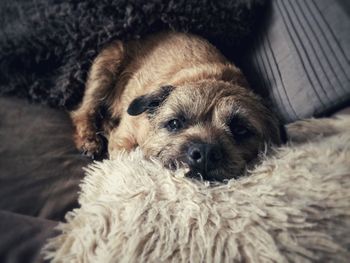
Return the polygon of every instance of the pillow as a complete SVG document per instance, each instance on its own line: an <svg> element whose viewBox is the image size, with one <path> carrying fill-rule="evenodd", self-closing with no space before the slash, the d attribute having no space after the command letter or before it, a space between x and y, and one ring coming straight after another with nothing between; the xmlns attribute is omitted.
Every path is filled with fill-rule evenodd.
<svg viewBox="0 0 350 263"><path fill-rule="evenodd" d="M350 127L350 116L340 116L336 119L314 119L296 122L288 126L288 133L294 142L275 150L275 155L265 157L261 165L250 171L250 176L230 180L227 184L218 183L214 184L184 178L185 170L181 169L174 171L167 170L157 161L149 162L144 159L140 151L122 154L115 160L107 160L96 162L87 169L87 175L82 182L79 200L81 207L70 212L66 216L67 222L58 225L59 234L49 241L43 250L45 257L53 262L248 262L348 262L350 255L349 247L350 241L350 135L348 131Z"/></svg>
<svg viewBox="0 0 350 263"><path fill-rule="evenodd" d="M266 22L259 30L260 34L254 38L250 51L241 58L241 62L243 70L254 87L263 94L268 96L283 120L288 123L306 117L326 115L350 102L350 69L349 64L350 48L350 34L349 5L346 0L340 1L315 0L309 1L272 1L269 9L270 13L266 15Z"/></svg>
<svg viewBox="0 0 350 263"><path fill-rule="evenodd" d="M43 261L40 255L40 250L46 239L55 235L56 233L53 228L58 223L53 221L25 216L5 211L0 210L0 231L1 235L0 244L0 262L13 263L18 263L22 262L31 263L43 262Z"/></svg>
<svg viewBox="0 0 350 263"><path fill-rule="evenodd" d="M78 186L83 176L82 166L87 164L88 160L80 155L75 148L72 139L72 129L68 115L63 112L36 105L31 105L24 100L5 98L0 98L0 210L10 211L16 213L55 220L62 220L66 212L77 205L77 196Z"/></svg>

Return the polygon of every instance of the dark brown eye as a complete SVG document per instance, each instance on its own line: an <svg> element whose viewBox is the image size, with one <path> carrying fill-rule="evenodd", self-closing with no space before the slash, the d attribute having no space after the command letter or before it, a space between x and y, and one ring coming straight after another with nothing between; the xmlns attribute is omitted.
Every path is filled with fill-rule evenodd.
<svg viewBox="0 0 350 263"><path fill-rule="evenodd" d="M229 125L231 132L233 136L236 140L241 141L248 138L253 134L252 132L245 123L245 121L237 118L232 118L229 124Z"/></svg>
<svg viewBox="0 0 350 263"><path fill-rule="evenodd" d="M231 133L232 131L233 135L238 136L246 136L249 132L247 128L246 127L237 125L238 126L235 126L231 128Z"/></svg>
<svg viewBox="0 0 350 263"><path fill-rule="evenodd" d="M175 132L181 129L182 127L183 129L183 122L178 119L173 119L171 120L167 123L166 128L171 132Z"/></svg>

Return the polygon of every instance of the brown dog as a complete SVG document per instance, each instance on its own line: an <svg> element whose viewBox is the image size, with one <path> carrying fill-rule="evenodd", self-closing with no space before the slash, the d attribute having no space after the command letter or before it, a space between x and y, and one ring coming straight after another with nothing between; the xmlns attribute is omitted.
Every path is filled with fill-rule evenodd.
<svg viewBox="0 0 350 263"><path fill-rule="evenodd" d="M143 40L124 43L116 41L103 50L93 63L88 79L82 103L78 109L70 114L76 129L75 139L77 147L91 156L101 154L103 145L99 132L108 139L108 152L111 158L121 150L130 150L139 145L146 157L156 157L167 167L187 166L192 174L199 174L206 179L220 180L239 176L245 167L255 159L264 145L272 143L279 144L281 135L277 119L263 103L259 97L253 94L240 70L233 65L214 47L202 38L193 35L178 33L162 33Z"/></svg>

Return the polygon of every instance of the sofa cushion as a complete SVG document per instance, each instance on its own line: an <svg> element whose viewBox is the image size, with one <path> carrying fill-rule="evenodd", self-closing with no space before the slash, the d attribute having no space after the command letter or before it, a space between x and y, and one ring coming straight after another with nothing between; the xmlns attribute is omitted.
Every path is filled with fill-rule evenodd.
<svg viewBox="0 0 350 263"><path fill-rule="evenodd" d="M89 162L76 151L72 141L72 129L68 115L64 112L37 105L32 105L24 100L0 97L0 210L5 210L23 214L55 220L62 220L65 213L76 205L78 186L83 176L82 167Z"/></svg>
<svg viewBox="0 0 350 263"><path fill-rule="evenodd" d="M326 115L340 108L350 102L350 68L349 64L350 48L350 21L349 16L350 6L346 0L333 1L323 0L312 0L280 1L274 0L269 7L270 14L266 14L266 20L259 30L261 34L255 38L249 52L242 56L242 66L254 88L269 96L273 104L283 120L289 122L306 117Z"/></svg>
<svg viewBox="0 0 350 263"><path fill-rule="evenodd" d="M34 262L38 263L44 261L40 255L40 251L42 246L49 237L53 237L58 232L53 229L57 224L57 222L44 219L40 219L0 210L0 231L1 235L0 242L0 262L5 263L22 263L24 262L29 263Z"/></svg>

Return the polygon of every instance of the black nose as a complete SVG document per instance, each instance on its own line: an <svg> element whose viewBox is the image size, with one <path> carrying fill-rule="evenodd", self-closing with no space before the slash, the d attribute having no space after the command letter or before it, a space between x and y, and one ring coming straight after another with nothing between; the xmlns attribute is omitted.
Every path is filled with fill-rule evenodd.
<svg viewBox="0 0 350 263"><path fill-rule="evenodd" d="M221 149L218 145L212 144L197 143L190 146L187 153L188 165L189 163L190 167L201 171L209 171L215 168L215 165L217 165L219 161L223 158L223 155Z"/></svg>

